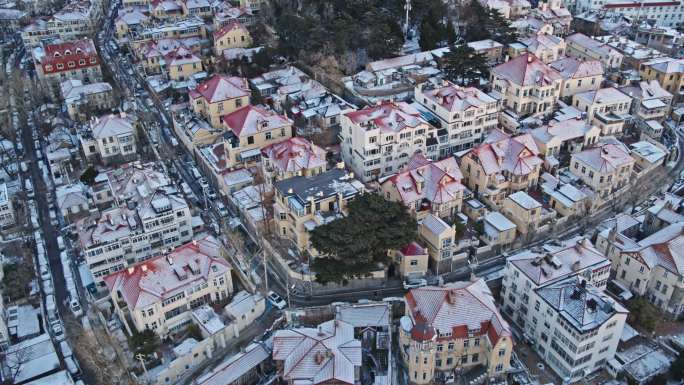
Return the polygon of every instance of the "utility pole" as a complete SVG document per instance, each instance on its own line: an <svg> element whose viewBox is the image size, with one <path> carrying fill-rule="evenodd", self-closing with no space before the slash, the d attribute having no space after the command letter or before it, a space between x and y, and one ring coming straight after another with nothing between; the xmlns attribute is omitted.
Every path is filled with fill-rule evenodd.
<svg viewBox="0 0 684 385"><path fill-rule="evenodd" d="M134 357L139 360L143 368L143 370L145 374L145 382L148 383L149 383L149 377L144 360L145 359L145 355L141 353L139 353Z"/></svg>

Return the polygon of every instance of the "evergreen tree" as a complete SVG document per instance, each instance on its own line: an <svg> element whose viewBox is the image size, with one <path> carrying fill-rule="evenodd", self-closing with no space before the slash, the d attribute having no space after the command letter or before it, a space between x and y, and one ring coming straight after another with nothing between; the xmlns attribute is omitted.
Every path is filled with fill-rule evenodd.
<svg viewBox="0 0 684 385"><path fill-rule="evenodd" d="M388 250L402 247L414 240L417 234L417 223L402 204L390 201L379 195L369 193L358 197L349 203L348 208L349 214L345 217L315 228L311 233L311 244L321 255L313 260L312 266L317 274L317 280L322 283L333 282L344 283L349 279L363 276L374 270L379 263L386 263Z"/></svg>
<svg viewBox="0 0 684 385"><path fill-rule="evenodd" d="M457 44L450 46L450 51L444 55L442 69L445 74L447 79L452 82L461 85L471 85L481 78L488 78L488 68L487 59L485 54L477 53L462 40L457 43Z"/></svg>

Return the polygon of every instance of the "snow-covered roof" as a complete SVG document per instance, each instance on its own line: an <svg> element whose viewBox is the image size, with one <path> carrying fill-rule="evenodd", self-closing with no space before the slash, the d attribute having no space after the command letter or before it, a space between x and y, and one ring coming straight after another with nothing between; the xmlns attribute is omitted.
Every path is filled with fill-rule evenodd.
<svg viewBox="0 0 684 385"><path fill-rule="evenodd" d="M567 80L572 79L579 79L587 77L602 76L604 71L602 63L598 60L585 60L572 57L566 57L549 63L549 66L559 72L562 77Z"/></svg>
<svg viewBox="0 0 684 385"><path fill-rule="evenodd" d="M293 381L304 384L343 383L348 384L356 384L356 371L362 364L362 356L361 341L354 338L354 327L348 323L337 320L332 320L321 324L316 328L306 328L279 330L275 332L273 339L273 360L282 362L282 378L286 381Z"/></svg>
<svg viewBox="0 0 684 385"><path fill-rule="evenodd" d="M541 207L541 203L540 203L524 191L518 191L508 196L507 199L509 199L517 204L521 207L526 210L530 210L535 209Z"/></svg>
<svg viewBox="0 0 684 385"><path fill-rule="evenodd" d="M652 143L648 141L640 141L630 145L630 148L633 154L636 154L645 159L649 162L655 164L663 160L667 156L667 152L661 148Z"/></svg>
<svg viewBox="0 0 684 385"><path fill-rule="evenodd" d="M355 179L343 169L335 168L317 175L308 177L302 176L298 176L279 181L275 183L275 187L285 199L292 198L298 200L301 205L306 204L311 197L316 201L322 200L341 193L344 198L352 197L364 192L365 189L362 183Z"/></svg>
<svg viewBox="0 0 684 385"><path fill-rule="evenodd" d="M519 86L530 86L534 85L547 86L558 80L562 79L560 74L555 70L544 63L531 53L526 53L497 66L492 69L492 74L499 78L501 78Z"/></svg>
<svg viewBox="0 0 684 385"><path fill-rule="evenodd" d="M601 253L597 250L589 240L585 239L578 239L567 244L549 251L528 249L522 251L508 258L508 262L523 273L533 282L538 286L570 276L578 274L588 268L593 270L610 265L610 261Z"/></svg>
<svg viewBox="0 0 684 385"><path fill-rule="evenodd" d="M355 125L369 129L379 129L385 132L399 132L407 127L414 128L422 124L426 124L416 109L404 102L394 102L386 101L378 105L366 107L360 110L346 113L345 116L351 120Z"/></svg>
<svg viewBox="0 0 684 385"><path fill-rule="evenodd" d="M189 289L200 283L211 283L214 277L222 276L230 270L230 265L221 255L221 243L210 235L204 238L185 244L174 249L166 255L162 255L137 263L103 278L110 293L117 293L128 306L132 310L144 308L172 297Z"/></svg>
<svg viewBox="0 0 684 385"><path fill-rule="evenodd" d="M485 223L489 224L497 230L497 231L502 232L514 229L517 227L513 222L497 211L493 211L486 214L484 218Z"/></svg>
<svg viewBox="0 0 684 385"><path fill-rule="evenodd" d="M485 174L489 175L501 172L506 171L514 175L527 175L534 171L534 169L543 163L542 159L538 156L540 152L533 138L530 134L524 134L513 137L500 130L493 130L481 145L472 149L467 155L476 160L481 166Z"/></svg>
<svg viewBox="0 0 684 385"><path fill-rule="evenodd" d="M254 135L260 132L269 131L276 129L287 129L292 123L288 116L280 115L269 109L249 104L223 116L223 124L230 129L237 137Z"/></svg>
<svg viewBox="0 0 684 385"><path fill-rule="evenodd" d="M270 145L261 150L262 158L268 159L273 167L277 168L280 173L296 173L301 170L309 170L318 168L325 169L326 163L326 154L325 150L303 138L297 137L293 137L281 142Z"/></svg>
<svg viewBox="0 0 684 385"><path fill-rule="evenodd" d="M582 151L572 155L572 160L580 160L594 171L602 174L607 173L612 173L623 166L631 164L634 160L624 146L610 143L605 143Z"/></svg>
<svg viewBox="0 0 684 385"><path fill-rule="evenodd" d="M464 186L460 183L463 177L455 157L447 157L439 161L433 162L425 158L422 154L416 153L410 159L405 169L382 182L383 186L391 184L397 191L403 203L409 207L415 207L415 201L425 201L437 205L451 202L462 197Z"/></svg>
<svg viewBox="0 0 684 385"><path fill-rule="evenodd" d="M449 333L456 338L466 338L474 334L488 337L492 346L496 344L501 337L511 337L510 327L497 310L491 291L482 278L474 281L448 283L440 287L433 286L411 289L405 296L408 313L412 320L415 328L421 325L434 328L437 334L445 334Z"/></svg>
<svg viewBox="0 0 684 385"><path fill-rule="evenodd" d="M110 114L103 117L93 119L91 122L92 137L96 139L101 139L125 135L130 135L134 134L134 129L132 121L123 113L120 115Z"/></svg>
<svg viewBox="0 0 684 385"><path fill-rule="evenodd" d="M592 90L579 93L574 95L574 98L581 100L585 103L590 106L594 104L608 104L627 103L631 103L631 98L614 87L608 87L597 90Z"/></svg>
<svg viewBox="0 0 684 385"><path fill-rule="evenodd" d="M684 275L684 222L678 222L669 225L638 242L640 247L623 251L639 258L650 270L656 266L660 266L669 271L679 275Z"/></svg>
<svg viewBox="0 0 684 385"><path fill-rule="evenodd" d="M385 301L380 303L358 304L345 304L336 306L335 311L336 312L335 319L351 324L354 328L379 327L389 327L391 323L391 317L392 313L390 304Z"/></svg>
<svg viewBox="0 0 684 385"><path fill-rule="evenodd" d="M227 358L208 373L200 377L196 381L196 385L222 385L234 383L244 375L255 368L270 357L270 352L264 344L260 343L252 343L245 348L244 352L241 352Z"/></svg>
<svg viewBox="0 0 684 385"><path fill-rule="evenodd" d="M432 89L423 88L423 95L432 102L440 105L448 111L452 113L457 112L463 112L471 108L478 109L484 109L497 101L484 92L474 87L461 87L451 83L448 83L444 86Z"/></svg>

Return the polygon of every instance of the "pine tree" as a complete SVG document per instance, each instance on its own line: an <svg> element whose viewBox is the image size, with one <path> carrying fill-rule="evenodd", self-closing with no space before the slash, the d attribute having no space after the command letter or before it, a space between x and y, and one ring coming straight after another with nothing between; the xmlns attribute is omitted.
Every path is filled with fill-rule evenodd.
<svg viewBox="0 0 684 385"><path fill-rule="evenodd" d="M447 79L452 82L461 85L469 85L475 82L482 77L488 77L488 70L487 59L484 54L477 53L462 40L451 46L450 51L444 55L442 69Z"/></svg>

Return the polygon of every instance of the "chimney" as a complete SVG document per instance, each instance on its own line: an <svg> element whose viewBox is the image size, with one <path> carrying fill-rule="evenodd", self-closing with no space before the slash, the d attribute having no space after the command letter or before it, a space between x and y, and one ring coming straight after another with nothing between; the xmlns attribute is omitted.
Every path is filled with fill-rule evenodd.
<svg viewBox="0 0 684 385"><path fill-rule="evenodd" d="M528 54L527 58L527 62L530 63L534 62L533 61L533 59L532 55Z"/></svg>
<svg viewBox="0 0 684 385"><path fill-rule="evenodd" d="M142 272L147 272L148 269L146 264L142 264L144 265L141 265L141 268Z"/></svg>
<svg viewBox="0 0 684 385"><path fill-rule="evenodd" d="M133 274L133 273L135 269L135 267L133 266L129 266L127 270L129 274Z"/></svg>

